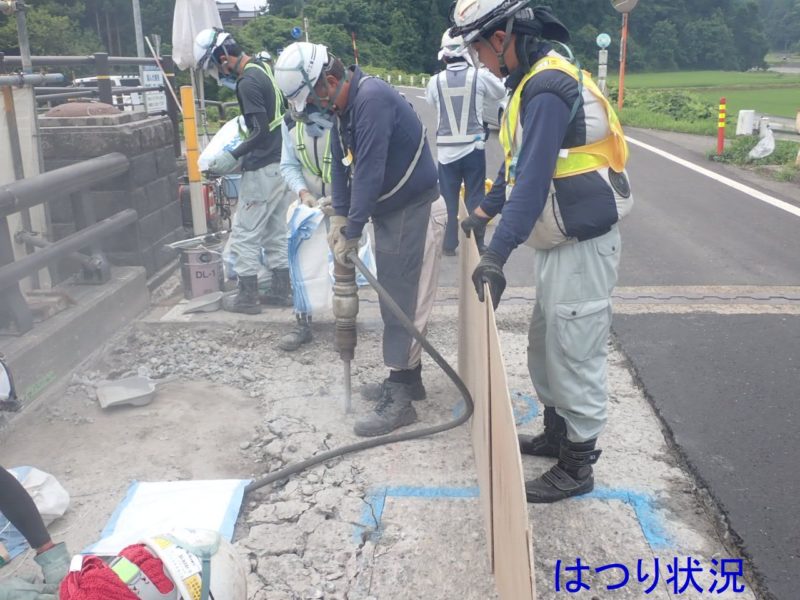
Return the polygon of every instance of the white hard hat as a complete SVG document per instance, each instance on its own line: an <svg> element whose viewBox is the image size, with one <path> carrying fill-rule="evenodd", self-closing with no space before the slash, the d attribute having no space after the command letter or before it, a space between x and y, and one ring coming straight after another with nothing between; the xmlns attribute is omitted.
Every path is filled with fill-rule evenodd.
<svg viewBox="0 0 800 600"><path fill-rule="evenodd" d="M542 6L530 7L531 0L457 0L452 9L450 17L454 26L450 31L450 35L463 37L464 45L468 46L488 31L496 29L511 19L515 19L522 32L535 34L545 39L555 40L564 43L569 42L569 33L565 26L551 13L549 8ZM538 27L530 27L534 22L538 22Z"/></svg>
<svg viewBox="0 0 800 600"><path fill-rule="evenodd" d="M198 33L194 40L193 55L197 67L201 69L210 69L212 64L216 62L214 55L216 50L225 44L225 42L231 43L234 41L231 35L223 30L218 28L207 28Z"/></svg>
<svg viewBox="0 0 800 600"><path fill-rule="evenodd" d="M317 81L324 67L328 62L328 51L324 45L305 42L295 42L283 50L277 59L274 69L276 82L281 90L296 112L302 112L305 108L307 98Z"/></svg>
<svg viewBox="0 0 800 600"><path fill-rule="evenodd" d="M270 52L266 50L263 50L258 52L255 56L256 59L266 62L272 62L273 58Z"/></svg>
<svg viewBox="0 0 800 600"><path fill-rule="evenodd" d="M144 540L144 545L163 562L164 570L175 585L181 600L200 600L202 587L203 570L207 567L210 580L210 598L218 598L228 600L247 600L247 582L244 568L233 546L216 532L207 530L183 529L163 535L158 535Z"/></svg>
<svg viewBox="0 0 800 600"><path fill-rule="evenodd" d="M468 49L464 46L463 39L461 36L452 37L450 34L448 29L443 33L442 37L440 50L438 54L438 60L442 60L444 58L451 58L466 57L468 53Z"/></svg>

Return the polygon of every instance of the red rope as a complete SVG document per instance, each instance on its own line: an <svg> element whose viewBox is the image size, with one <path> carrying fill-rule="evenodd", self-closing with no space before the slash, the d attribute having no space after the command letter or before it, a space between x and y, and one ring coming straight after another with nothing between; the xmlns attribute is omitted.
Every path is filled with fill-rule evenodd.
<svg viewBox="0 0 800 600"><path fill-rule="evenodd" d="M70 572L60 585L59 596L60 600L140 600L106 563L101 559L95 556L85 556L80 571ZM138 566L143 572L154 584L161 593L166 593L174 590L174 585L164 572L163 563L141 544L129 546L122 550L119 555L126 558Z"/></svg>

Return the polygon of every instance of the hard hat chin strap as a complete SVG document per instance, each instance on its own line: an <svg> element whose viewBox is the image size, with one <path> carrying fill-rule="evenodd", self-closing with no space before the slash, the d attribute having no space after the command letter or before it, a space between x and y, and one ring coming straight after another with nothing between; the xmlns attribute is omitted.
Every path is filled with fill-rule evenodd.
<svg viewBox="0 0 800 600"><path fill-rule="evenodd" d="M498 61L501 74L505 77L511 74L505 60L505 54L511 43L512 30L514 25L515 18L513 14L507 21L505 29L505 38L504 36L502 47L500 51L495 51ZM494 47L491 45L486 37L481 36L481 40L494 50Z"/></svg>

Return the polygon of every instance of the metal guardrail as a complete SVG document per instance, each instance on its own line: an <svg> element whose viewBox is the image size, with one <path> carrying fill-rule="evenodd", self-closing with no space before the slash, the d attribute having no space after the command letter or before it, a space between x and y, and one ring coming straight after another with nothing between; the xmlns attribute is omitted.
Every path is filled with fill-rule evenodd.
<svg viewBox="0 0 800 600"><path fill-rule="evenodd" d="M129 168L129 159L121 153L113 153L11 183L0 187L0 323L6 322L13 323L16 332L21 334L33 328L33 317L19 286L20 280L34 274L39 270L84 248L88 248L90 252L79 257L82 267L79 279L85 283L104 283L110 279L110 266L102 251L101 240L137 220L136 210L126 209L104 220L97 221L91 199L70 196L95 184L126 172ZM78 231L53 243L40 239L35 245L41 249L15 261L13 243L7 216L41 204L66 200L71 202ZM15 232L20 239L30 241L35 232Z"/></svg>
<svg viewBox="0 0 800 600"><path fill-rule="evenodd" d="M94 66L98 83L96 94L101 102L114 105L114 94L136 92L139 88L132 88L115 91L110 78L112 67L123 66L159 66L159 62L155 58L110 56L106 53L96 53L88 56L31 56L31 64L35 67L58 66ZM167 108L166 113L173 125L173 146L176 156L181 156L181 144L179 122L179 108L175 97L164 86L157 89L141 88L144 91L164 91L167 99ZM160 58L160 65L163 69L169 86L175 90L175 64L170 54ZM0 54L0 71L7 67L18 68L22 67L22 57ZM61 91L48 96L46 100L61 100L73 97L90 96L82 92L85 88L75 88L75 92Z"/></svg>

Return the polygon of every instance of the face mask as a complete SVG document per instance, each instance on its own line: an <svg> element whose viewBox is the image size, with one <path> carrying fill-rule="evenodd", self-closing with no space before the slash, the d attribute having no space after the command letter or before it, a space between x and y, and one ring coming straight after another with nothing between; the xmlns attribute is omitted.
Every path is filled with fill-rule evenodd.
<svg viewBox="0 0 800 600"><path fill-rule="evenodd" d="M236 90L236 85L237 79L235 76L228 74L230 75L225 75L220 77L218 81L219 85L225 87L234 91Z"/></svg>
<svg viewBox="0 0 800 600"><path fill-rule="evenodd" d="M323 132L330 130L333 126L333 121L332 114L328 112L323 112L313 111L308 114L308 121L309 127L313 126Z"/></svg>

